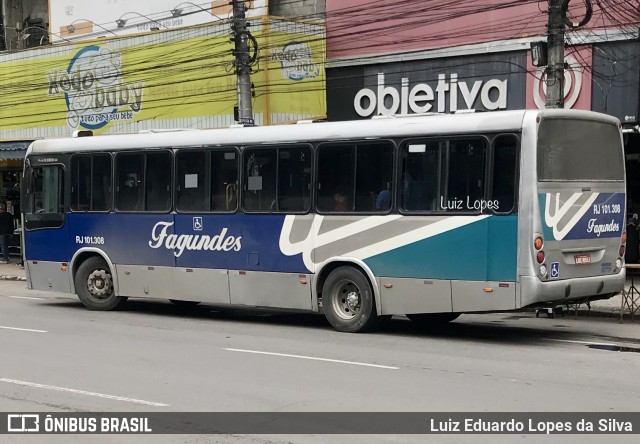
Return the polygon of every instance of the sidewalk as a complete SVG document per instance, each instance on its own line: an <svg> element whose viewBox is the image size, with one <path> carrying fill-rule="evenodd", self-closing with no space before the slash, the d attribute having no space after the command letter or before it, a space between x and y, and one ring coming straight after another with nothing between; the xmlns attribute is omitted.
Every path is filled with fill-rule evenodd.
<svg viewBox="0 0 640 444"><path fill-rule="evenodd" d="M8 264L0 264L0 280L11 280L22 281L26 280L25 270L19 266L20 259L13 256Z"/></svg>
<svg viewBox="0 0 640 444"><path fill-rule="evenodd" d="M586 304L582 304L577 307L577 313L578 317L588 316L613 318L620 320L621 299L623 297L619 294L609 299L594 301L590 303L591 308L589 309ZM12 258L10 264L0 264L0 281L5 280L22 281L26 280L25 270L19 267L19 258ZM576 307L570 304L568 312L565 312L565 316L576 316ZM640 310L634 316L634 322L640 323ZM629 321L629 314L627 309L624 317L625 321ZM627 279L626 288L628 289L631 283L630 279ZM541 310L540 317L547 315Z"/></svg>

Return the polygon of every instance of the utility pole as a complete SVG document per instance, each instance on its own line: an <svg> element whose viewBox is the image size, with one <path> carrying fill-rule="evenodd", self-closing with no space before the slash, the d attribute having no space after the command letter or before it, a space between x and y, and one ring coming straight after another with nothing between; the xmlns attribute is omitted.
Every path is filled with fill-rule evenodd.
<svg viewBox="0 0 640 444"><path fill-rule="evenodd" d="M251 61L249 55L249 51L248 40L250 35L247 29L247 25L245 13L245 5L244 1L238 0L232 0L231 3L233 7L233 20L232 27L235 46L234 54L235 56L235 66L237 77L237 88L238 106L237 121L241 124L250 125L254 124L252 109L252 96L250 75L251 73Z"/></svg>
<svg viewBox="0 0 640 444"><path fill-rule="evenodd" d="M562 9L562 0L549 0L548 23L548 35L547 39L548 49L548 62L546 72L546 83L547 87L546 98L546 108L564 108L564 12Z"/></svg>

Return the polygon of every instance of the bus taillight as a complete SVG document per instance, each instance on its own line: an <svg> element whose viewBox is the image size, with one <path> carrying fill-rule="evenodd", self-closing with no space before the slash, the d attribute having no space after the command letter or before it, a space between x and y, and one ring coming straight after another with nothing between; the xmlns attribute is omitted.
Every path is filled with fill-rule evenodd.
<svg viewBox="0 0 640 444"><path fill-rule="evenodd" d="M534 241L534 248L537 250L541 250L543 246L544 243L542 238L541 237L537 237Z"/></svg>
<svg viewBox="0 0 640 444"><path fill-rule="evenodd" d="M624 257L625 251L625 245L621 245L619 249L619 257Z"/></svg>
<svg viewBox="0 0 640 444"><path fill-rule="evenodd" d="M546 255L542 249L544 245L544 241L541 236L537 236L534 240L533 245L535 249L536 253L536 260L539 266L538 270L539 274L542 278L546 278L547 274L547 268L545 264Z"/></svg>
<svg viewBox="0 0 640 444"><path fill-rule="evenodd" d="M627 236L626 231L624 231L621 236L621 241L622 245L626 245L627 240Z"/></svg>

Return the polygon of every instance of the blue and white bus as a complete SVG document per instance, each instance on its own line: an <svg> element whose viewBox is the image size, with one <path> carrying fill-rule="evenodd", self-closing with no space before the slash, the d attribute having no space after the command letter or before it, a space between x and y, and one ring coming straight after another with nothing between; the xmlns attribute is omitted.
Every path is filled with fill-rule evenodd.
<svg viewBox="0 0 640 444"><path fill-rule="evenodd" d="M333 327L346 333L370 330L392 315L405 315L420 323L450 321L462 313L517 310L541 305L609 297L624 288L625 171L620 122L614 118L592 112L565 110L531 110L447 115L387 116L364 121L307 123L282 126L234 128L36 140L27 152L23 181L24 253L29 288L77 294L87 309L114 310L130 297L323 312Z"/></svg>

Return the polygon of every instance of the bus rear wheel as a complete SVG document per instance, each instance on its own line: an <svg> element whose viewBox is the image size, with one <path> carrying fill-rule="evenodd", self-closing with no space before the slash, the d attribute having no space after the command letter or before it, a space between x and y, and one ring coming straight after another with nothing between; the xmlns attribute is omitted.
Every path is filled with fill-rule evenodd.
<svg viewBox="0 0 640 444"><path fill-rule="evenodd" d="M367 278L361 271L349 266L342 266L332 271L325 282L322 291L323 308L325 316L331 325L338 331L351 333L371 331L379 325L383 318L377 315L372 286Z"/></svg>
<svg viewBox="0 0 640 444"><path fill-rule="evenodd" d="M446 324L456 319L460 316L460 313L430 313L424 314L408 314L406 315L411 321L424 327L441 326Z"/></svg>
<svg viewBox="0 0 640 444"><path fill-rule="evenodd" d="M74 280L76 292L81 302L90 310L103 311L116 309L126 302L126 298L116 296L115 294L112 276L110 268L102 258L93 256L87 259L79 266Z"/></svg>

